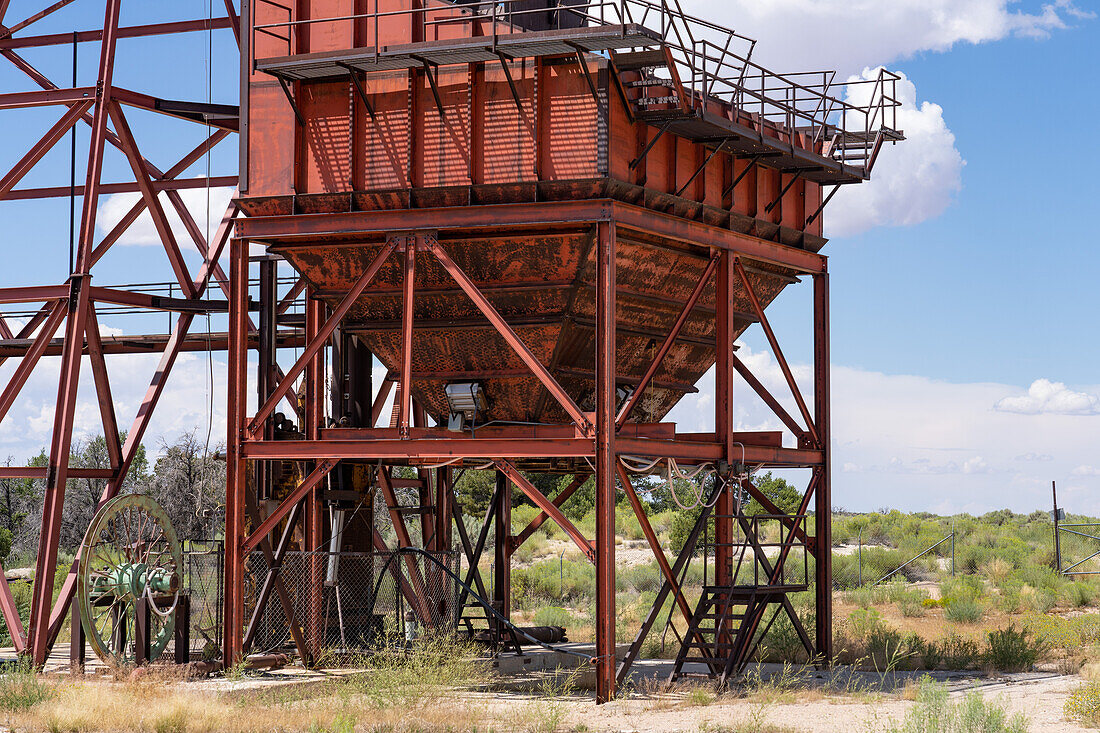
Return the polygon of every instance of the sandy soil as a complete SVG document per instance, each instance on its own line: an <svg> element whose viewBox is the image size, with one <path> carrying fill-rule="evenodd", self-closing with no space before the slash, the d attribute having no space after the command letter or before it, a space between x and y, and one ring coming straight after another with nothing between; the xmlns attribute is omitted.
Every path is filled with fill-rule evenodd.
<svg viewBox="0 0 1100 733"><path fill-rule="evenodd" d="M625 733L651 731L658 733L716 733L724 728L739 730L787 730L817 733L835 732L872 733L885 730L891 723L900 720L915 703L890 695L875 699L863 697L821 697L813 693L790 695L773 702L724 696L709 704L693 704L687 693L669 693L656 695L637 695L596 707L589 697L570 698L558 704L565 705L564 729ZM1083 681L1078 676L1053 676L1022 681L978 680L958 685L951 697L957 698L974 689L986 696L1003 699L1009 710L1027 714L1032 733L1064 733L1089 730L1063 719L1062 710L1066 696ZM505 696L510 702L505 703L497 696L486 696L485 702L502 714L515 713L515 705L546 705L545 701Z"/></svg>

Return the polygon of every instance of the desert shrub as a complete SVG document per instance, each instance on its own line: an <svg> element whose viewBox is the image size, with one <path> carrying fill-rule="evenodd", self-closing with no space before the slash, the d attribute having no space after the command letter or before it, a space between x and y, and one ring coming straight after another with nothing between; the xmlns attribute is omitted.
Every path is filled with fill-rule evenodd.
<svg viewBox="0 0 1100 733"><path fill-rule="evenodd" d="M881 605L887 602L887 591L885 586L876 586L867 585L853 589L845 594L845 598L848 602L866 609Z"/></svg>
<svg viewBox="0 0 1100 733"><path fill-rule="evenodd" d="M889 601L898 605L903 617L921 617L925 615L926 608L923 604L924 600L928 598L928 593L918 588L913 588L901 583L887 585L887 592Z"/></svg>
<svg viewBox="0 0 1100 733"><path fill-rule="evenodd" d="M980 573L995 584L999 586L1009 577L1013 569L1013 565L1001 557L994 557L980 568Z"/></svg>
<svg viewBox="0 0 1100 733"><path fill-rule="evenodd" d="M904 635L893 629L883 628L871 632L865 639L866 649L866 655L877 670L908 669L913 669L924 648L923 641L915 634Z"/></svg>
<svg viewBox="0 0 1100 733"><path fill-rule="evenodd" d="M1048 613L1055 606L1055 598L1052 592L1045 589L1034 587L1030 585L1023 585L1020 590L1020 605L1026 610L1042 614Z"/></svg>
<svg viewBox="0 0 1100 733"><path fill-rule="evenodd" d="M1029 633L1026 629L1017 630L1014 624L1004 629L988 632L986 657L989 664L996 670L1009 672L1026 671L1030 669L1038 659L1042 650L1041 644L1032 640Z"/></svg>
<svg viewBox="0 0 1100 733"><path fill-rule="evenodd" d="M0 678L0 710L7 712L15 712L24 711L44 701L51 699L55 694L55 689L38 677L30 665L19 663L4 672Z"/></svg>
<svg viewBox="0 0 1100 733"><path fill-rule="evenodd" d="M928 669L951 670L963 670L975 668L981 663L982 654L978 643L971 638L952 633L938 640L926 643L923 653L924 666Z"/></svg>
<svg viewBox="0 0 1100 733"><path fill-rule="evenodd" d="M362 695L370 705L379 709L397 705L410 707L427 703L437 698L441 690L468 685L490 674L486 661L478 657L476 645L458 640L450 635L441 634L423 636L408 654L398 655L383 652L372 655L365 661L372 674L346 678L341 683L346 687L345 691Z"/></svg>
<svg viewBox="0 0 1100 733"><path fill-rule="evenodd" d="M534 624L540 626L559 626L568 629L577 621L568 610L558 607L546 606L539 609L534 616Z"/></svg>
<svg viewBox="0 0 1100 733"><path fill-rule="evenodd" d="M971 624L979 622L984 614L984 609L979 601L968 599L960 599L956 598L948 601L945 605L944 618L955 623Z"/></svg>
<svg viewBox="0 0 1100 733"><path fill-rule="evenodd" d="M872 634L885 630L887 626L885 620L879 611L873 609L858 609L850 614L848 620L853 637L858 640L864 640Z"/></svg>
<svg viewBox="0 0 1100 733"><path fill-rule="evenodd" d="M512 596L517 608L531 607L562 600L572 601L594 597L595 580L593 567L590 562L566 560L559 565L558 558L536 562L526 568L520 567L512 568Z"/></svg>
<svg viewBox="0 0 1100 733"><path fill-rule="evenodd" d="M1086 607L1092 604L1096 594L1094 589L1091 585L1081 582L1073 582L1066 585L1062 590L1060 596L1063 602L1072 607Z"/></svg>
<svg viewBox="0 0 1100 733"><path fill-rule="evenodd" d="M1021 603L1020 592L1020 588L1010 585L1006 585L1001 587L1001 591L996 601L997 607L1003 612L1009 614L1015 613L1020 610Z"/></svg>
<svg viewBox="0 0 1100 733"><path fill-rule="evenodd" d="M962 701L954 702L950 700L946 686L934 683L926 675L920 682L914 707L907 712L903 720L886 729L892 733L969 733L976 730L985 733L1026 733L1028 726L1027 718L1021 712L1010 716L1002 702L984 699L978 691L967 694Z"/></svg>
<svg viewBox="0 0 1100 733"><path fill-rule="evenodd" d="M680 510L676 511L671 521L668 532L670 549L674 553L679 554L683 548L702 511L701 506L688 510ZM699 542L696 547L695 554L700 552Z"/></svg>
<svg viewBox="0 0 1100 733"><path fill-rule="evenodd" d="M961 575L946 579L940 583L941 598L943 599L945 607L955 600L977 600L985 595L985 585L981 578L974 576Z"/></svg>
<svg viewBox="0 0 1100 733"><path fill-rule="evenodd" d="M862 560L855 554L843 554L833 553L834 587L841 590L849 590L859 587L860 563L862 561L862 578L865 585L874 583L898 568L911 557L898 550L879 547L865 547L862 552ZM915 564L903 569L893 577L899 580L915 581L924 579L927 571Z"/></svg>
<svg viewBox="0 0 1100 733"><path fill-rule="evenodd" d="M1023 626L1035 640L1046 648L1069 649L1077 649L1100 642L1100 614L1086 614L1071 618L1064 618L1057 616L1033 614L1025 619Z"/></svg>
<svg viewBox="0 0 1100 733"><path fill-rule="evenodd" d="M1100 727L1100 683L1094 682L1089 682L1072 692L1064 704L1063 711L1066 717L1076 721L1088 727Z"/></svg>
<svg viewBox="0 0 1100 733"><path fill-rule="evenodd" d="M639 565L618 569L616 577L617 589L624 591L631 590L637 593L654 593L660 589L663 583L663 577L655 562L643 565Z"/></svg>
<svg viewBox="0 0 1100 733"><path fill-rule="evenodd" d="M768 661L801 663L810 661L798 633L786 614L780 614L770 628L758 648L760 659ZM814 612L812 608L796 609L800 620L804 628L813 629L815 624Z"/></svg>

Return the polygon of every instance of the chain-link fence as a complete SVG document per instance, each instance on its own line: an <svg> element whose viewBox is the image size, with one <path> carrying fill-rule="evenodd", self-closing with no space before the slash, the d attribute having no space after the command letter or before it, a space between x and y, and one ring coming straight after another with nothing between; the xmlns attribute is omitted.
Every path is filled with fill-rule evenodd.
<svg viewBox="0 0 1100 733"><path fill-rule="evenodd" d="M356 652L379 648L431 628L453 629L457 623L458 585L442 568L457 574L457 554L291 552L284 558L279 574L296 619L309 639L318 639L319 650L336 653ZM252 649L257 652L285 649L294 644L280 595L272 591L261 614L256 618ZM248 558L245 577L245 617L251 620L270 570L262 553L252 553Z"/></svg>
<svg viewBox="0 0 1100 733"><path fill-rule="evenodd" d="M221 654L222 628L224 561L223 543L219 541L196 542L190 541L184 544L184 592L188 594L190 605L190 656L210 659Z"/></svg>
<svg viewBox="0 0 1100 733"><path fill-rule="evenodd" d="M943 536L926 540L920 550L904 550L887 546L866 544L859 538L854 542L841 544L832 548L833 573L833 589L846 591L892 581L915 583L935 580L945 573L955 574L955 534L953 531Z"/></svg>

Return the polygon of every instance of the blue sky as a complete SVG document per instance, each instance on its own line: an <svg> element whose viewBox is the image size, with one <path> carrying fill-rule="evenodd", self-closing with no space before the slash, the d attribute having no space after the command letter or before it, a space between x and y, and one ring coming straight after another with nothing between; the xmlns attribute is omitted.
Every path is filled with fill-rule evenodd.
<svg viewBox="0 0 1100 733"><path fill-rule="evenodd" d="M1093 224L1097 188L1092 173L1100 159L1092 123L1100 117L1092 70L1100 66L1100 24L1085 3L993 0L683 0L684 8L759 39L756 58L780 71L833 66L846 76L883 64L906 75L903 123L911 139L882 153L873 182L842 193L826 211L832 286L836 505L855 510L889 506L937 511L982 511L1003 506L1026 511L1048 505L1049 479L1058 479L1073 510L1100 513L1100 457L1090 441L1100 422L1100 378L1096 374L1097 252ZM69 219L66 200L42 204L0 203L6 233L0 248L8 262L35 264L4 268L0 286L61 280ZM168 97L199 100L207 98L206 34L193 34L184 40L123 41L117 84ZM183 359L148 442L212 424L215 443L223 433L223 362L190 355ZM46 371L36 375L0 432L0 453L20 460L46 442L56 383ZM149 243L146 226L104 260L97 284L169 278L162 251ZM196 125L155 121L135 110L129 118L144 155L165 169L205 135ZM769 311L789 357L804 376L809 359L809 286L789 288ZM56 118L56 110L34 110L0 115L0 162L10 165ZM148 356L114 360L121 423L128 424L153 365ZM212 100L236 101L235 51L227 31L214 33ZM123 24L206 15L210 0L171 3L125 2ZM100 24L102 2L79 0L36 28L45 33ZM66 140L20 186L66 184L69 158ZM745 336L743 354L780 394L778 373L758 332ZM705 428L710 387L705 377L698 394L673 413L686 429ZM60 84L72 73L67 50L25 54ZM738 393L738 421L749 429L775 426L744 389ZM133 332L167 325L163 316L153 321L103 317L104 327ZM24 76L1 63L0 92L31 89ZM235 167L234 140L211 156L214 175ZM79 83L94 83L95 44L83 44ZM8 20L25 17L42 3L13 0ZM106 169L120 181L129 175L122 157L110 153ZM104 200L101 220L126 209L128 199ZM205 220L205 193L187 199L201 225ZM81 411L86 431L98 430L89 406ZM215 227L224 193L210 206ZM189 175L204 175L203 161Z"/></svg>

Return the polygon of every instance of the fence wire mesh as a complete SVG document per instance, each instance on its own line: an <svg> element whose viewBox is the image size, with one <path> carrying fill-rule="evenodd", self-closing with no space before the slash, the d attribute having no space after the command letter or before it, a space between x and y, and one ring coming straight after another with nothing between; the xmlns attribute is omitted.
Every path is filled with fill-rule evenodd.
<svg viewBox="0 0 1100 733"><path fill-rule="evenodd" d="M400 643L429 629L454 629L458 618L458 584L442 568L458 573L458 558L456 553L431 553L431 557L398 553L357 553L291 552L284 559L278 574L282 581L294 613L307 639L316 639L320 651L330 653L360 652ZM262 652L286 649L294 644L285 611L277 593L273 591L257 619L252 651ZM262 553L252 553L247 560L245 579L245 620L252 619L270 570Z"/></svg>
<svg viewBox="0 0 1100 733"><path fill-rule="evenodd" d="M222 639L222 595L224 571L223 543L219 541L187 542L184 548L184 577L183 588L190 598L190 652L192 657L212 659L220 655Z"/></svg>

